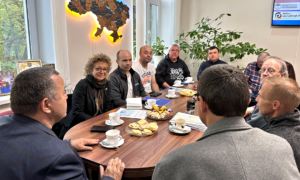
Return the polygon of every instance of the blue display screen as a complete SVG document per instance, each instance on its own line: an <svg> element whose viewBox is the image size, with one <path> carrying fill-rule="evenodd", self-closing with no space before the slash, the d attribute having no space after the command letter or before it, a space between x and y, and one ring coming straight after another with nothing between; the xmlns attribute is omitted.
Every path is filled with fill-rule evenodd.
<svg viewBox="0 0 300 180"><path fill-rule="evenodd" d="M275 26L299 26L300 24L300 0L274 0L274 4L272 18L272 25Z"/></svg>

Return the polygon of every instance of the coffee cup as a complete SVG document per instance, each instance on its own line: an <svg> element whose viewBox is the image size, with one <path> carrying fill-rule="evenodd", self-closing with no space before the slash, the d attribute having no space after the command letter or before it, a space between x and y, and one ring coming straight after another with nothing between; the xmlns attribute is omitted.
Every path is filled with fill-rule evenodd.
<svg viewBox="0 0 300 180"><path fill-rule="evenodd" d="M168 95L171 96L175 96L175 89L169 89L168 91Z"/></svg>
<svg viewBox="0 0 300 180"><path fill-rule="evenodd" d="M186 77L186 82L191 82L193 79L193 77Z"/></svg>
<svg viewBox="0 0 300 180"><path fill-rule="evenodd" d="M113 130L108 130L106 133L106 138L109 144L112 145L117 145L118 141L122 139L122 136L120 135L120 131L116 129L111 129Z"/></svg>
<svg viewBox="0 0 300 180"><path fill-rule="evenodd" d="M145 103L146 106L152 107L152 105L156 105L156 100L154 99L148 99Z"/></svg>
<svg viewBox="0 0 300 180"><path fill-rule="evenodd" d="M174 83L175 86L177 86L181 85L181 80L175 80Z"/></svg>
<svg viewBox="0 0 300 180"><path fill-rule="evenodd" d="M176 119L174 124L175 128L176 128L180 130L184 130L184 129L186 125L186 121L183 119Z"/></svg>
<svg viewBox="0 0 300 180"><path fill-rule="evenodd" d="M118 124L119 122L120 117L120 113L118 112L114 112L109 114L109 118L112 124Z"/></svg>

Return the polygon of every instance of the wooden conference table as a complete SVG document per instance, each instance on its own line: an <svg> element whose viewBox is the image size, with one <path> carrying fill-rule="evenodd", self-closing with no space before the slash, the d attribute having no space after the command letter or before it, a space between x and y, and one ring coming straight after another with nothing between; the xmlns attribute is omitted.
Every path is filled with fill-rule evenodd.
<svg viewBox="0 0 300 180"><path fill-rule="evenodd" d="M156 121L159 127L157 132L150 136L137 137L129 135L125 130L125 128L129 123L138 121L138 119L122 118L125 122L121 125L114 128L119 129L123 138L125 139L125 143L117 149L109 149L105 148L100 145L94 145L92 151L84 151L79 153L86 167L99 172L99 164L106 166L110 159L118 157L124 162L126 167L123 174L123 179L128 179L143 178L147 179L152 176L156 164L161 158L170 152L184 145L194 142L202 136L203 132L192 130L188 135L181 135L173 133L169 131L169 120L163 121ZM94 125L105 125L105 120L109 119L109 113L117 111L119 107L110 111L80 123L70 129L63 138L66 139L91 138L100 140L100 142L106 138L105 133L100 133L90 132L91 127ZM172 101L165 106L169 109L170 107L173 111L174 115L178 112L186 113L186 108L187 100L188 100L193 98L179 95L179 97L175 99L171 99ZM187 89L192 89L197 82L190 84L181 87ZM156 98L162 98L169 99L164 96L169 92L165 91L159 91L163 94ZM198 104L196 102L195 115L198 115ZM155 121L156 120L145 119L149 122Z"/></svg>

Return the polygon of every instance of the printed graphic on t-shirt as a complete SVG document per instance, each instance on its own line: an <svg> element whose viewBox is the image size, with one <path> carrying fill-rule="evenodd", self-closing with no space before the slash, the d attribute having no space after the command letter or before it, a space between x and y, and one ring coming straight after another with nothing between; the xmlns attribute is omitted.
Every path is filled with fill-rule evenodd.
<svg viewBox="0 0 300 180"><path fill-rule="evenodd" d="M183 80L184 79L183 72L182 68L174 69L175 68L170 68L171 73L170 74L170 78L172 79L176 79Z"/></svg>
<svg viewBox="0 0 300 180"><path fill-rule="evenodd" d="M151 83L151 72L147 72L143 74L142 77L142 84L149 83Z"/></svg>

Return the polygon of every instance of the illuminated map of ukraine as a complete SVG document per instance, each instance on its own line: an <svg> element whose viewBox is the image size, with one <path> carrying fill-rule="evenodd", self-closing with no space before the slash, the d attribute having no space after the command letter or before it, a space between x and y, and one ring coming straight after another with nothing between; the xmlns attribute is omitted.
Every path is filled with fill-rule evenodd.
<svg viewBox="0 0 300 180"><path fill-rule="evenodd" d="M100 36L103 31L103 28L106 27L109 31L113 31L113 33L109 36L112 36L115 43L117 39L118 39L122 37L122 35L118 36L118 29L125 24L126 24L126 20L129 19L129 8L128 6L123 4L120 0L71 0L68 5L68 7L70 10L80 14L81 15L87 13L89 10L97 16L97 20L100 26L97 30L95 34L94 33L95 37Z"/></svg>

